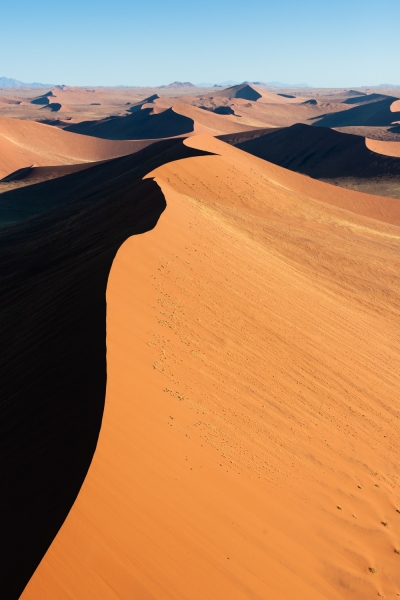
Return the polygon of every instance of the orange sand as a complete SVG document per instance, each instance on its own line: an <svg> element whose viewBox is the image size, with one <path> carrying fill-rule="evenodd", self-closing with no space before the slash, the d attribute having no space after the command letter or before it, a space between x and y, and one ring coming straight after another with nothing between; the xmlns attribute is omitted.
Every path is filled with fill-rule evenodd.
<svg viewBox="0 0 400 600"><path fill-rule="evenodd" d="M216 135L242 132L251 130L253 127L241 123L239 118L230 115L226 116L222 116L187 104L181 103L183 104L173 105L173 111L192 119L194 122L194 134L211 133L209 134Z"/></svg>
<svg viewBox="0 0 400 600"><path fill-rule="evenodd" d="M366 146L372 151L383 155L395 157L400 157L400 142L396 142L376 140L366 138Z"/></svg>
<svg viewBox="0 0 400 600"><path fill-rule="evenodd" d="M167 198L167 208L153 232L130 238L121 248L113 264L108 287L108 387L103 425L92 466L71 513L22 596L23 600L281 599L336 600L377 598L378 592L392 599L400 592L400 556L393 551L400 547L399 442L399 277L400 217L394 201L336 188L266 163L205 135L185 142L217 154L170 163L152 172Z"/></svg>
<svg viewBox="0 0 400 600"><path fill-rule="evenodd" d="M146 141L109 141L62 131L58 128L30 121L24 121L0 117L0 179L14 171L24 167L36 166L59 165L73 163L99 161L133 153L150 143Z"/></svg>

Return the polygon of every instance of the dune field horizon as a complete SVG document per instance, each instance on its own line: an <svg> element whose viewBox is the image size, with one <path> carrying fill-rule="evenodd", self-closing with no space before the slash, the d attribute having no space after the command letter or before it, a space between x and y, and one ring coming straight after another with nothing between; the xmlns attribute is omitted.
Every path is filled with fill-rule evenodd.
<svg viewBox="0 0 400 600"><path fill-rule="evenodd" d="M228 5L171 3L105 5L33 6L23 0L19 7L5 6L0 49L7 58L0 70L0 542L0 600L364 600L400 598L400 87L395 66L398 41L388 31L387 14L394 24L400 8L394 0L385 0L377 12L371 2L316 6L311 0Z"/></svg>

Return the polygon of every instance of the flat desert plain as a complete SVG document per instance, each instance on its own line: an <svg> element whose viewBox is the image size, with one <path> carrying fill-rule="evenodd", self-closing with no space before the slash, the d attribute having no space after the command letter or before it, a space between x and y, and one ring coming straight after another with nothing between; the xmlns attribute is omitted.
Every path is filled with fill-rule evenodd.
<svg viewBox="0 0 400 600"><path fill-rule="evenodd" d="M245 84L222 89L177 88L91 91L96 104L84 105L87 89L55 89L47 98L66 107L66 118L42 123L42 104L31 104L27 90L13 90L12 115L0 110L0 210L2 266L2 325L8 349L2 355L4 389L2 446L5 458L2 478L7 485L1 523L7 555L1 583L5 599L42 600L292 599L323 600L394 598L400 596L400 337L400 131L400 106L394 90L282 90ZM104 115L103 102L122 113Z"/></svg>

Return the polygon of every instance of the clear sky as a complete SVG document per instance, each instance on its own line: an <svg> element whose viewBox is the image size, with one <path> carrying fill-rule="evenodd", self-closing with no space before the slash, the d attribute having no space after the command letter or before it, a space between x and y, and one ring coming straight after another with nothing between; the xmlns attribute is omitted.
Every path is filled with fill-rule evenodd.
<svg viewBox="0 0 400 600"><path fill-rule="evenodd" d="M381 83L400 84L400 0L202 0L198 1L122 0L52 0L1 2L0 76L12 77L23 81L75 85L162 85L173 81L218 82L227 80L276 81L330 87L373 85Z"/></svg>

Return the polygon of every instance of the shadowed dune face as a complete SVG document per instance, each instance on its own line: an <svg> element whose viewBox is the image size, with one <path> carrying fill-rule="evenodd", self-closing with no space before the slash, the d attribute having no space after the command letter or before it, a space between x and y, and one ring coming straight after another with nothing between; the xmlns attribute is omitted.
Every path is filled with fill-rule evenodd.
<svg viewBox="0 0 400 600"><path fill-rule="evenodd" d="M213 92L211 96L218 97L237 98L244 99L250 101L256 101L262 98L262 94L257 89L252 86L248 84L242 84L238 85L232 86L220 91Z"/></svg>
<svg viewBox="0 0 400 600"><path fill-rule="evenodd" d="M256 128L241 123L241 119L232 115L226 115L225 117L217 113L203 110L197 107L181 103L183 104L173 105L173 111L192 119L194 123L194 134L201 134L208 133L212 135L247 132Z"/></svg>
<svg viewBox="0 0 400 600"><path fill-rule="evenodd" d="M36 105L49 105L50 103L49 97L53 97L53 93L54 92L50 91L47 93L35 98L31 100L31 104Z"/></svg>
<svg viewBox="0 0 400 600"><path fill-rule="evenodd" d="M360 96L350 97L343 101L344 104L353 104L351 105L358 104L367 104L379 101L383 101L387 100L387 96L386 96L382 94L378 94L374 93L376 94L365 94Z"/></svg>
<svg viewBox="0 0 400 600"><path fill-rule="evenodd" d="M327 115L320 118L314 123L314 126L329 127L362 126L390 126L396 119L396 113L393 113L391 109L392 104L397 100L395 97L383 97L383 99L363 104L342 112Z"/></svg>
<svg viewBox="0 0 400 600"><path fill-rule="evenodd" d="M52 112L57 112L61 110L62 109L62 105L60 103L52 102L53 103L48 103L47 105L43 107L43 110L49 110Z"/></svg>
<svg viewBox="0 0 400 600"><path fill-rule="evenodd" d="M386 195L400 197L400 159L399 144L394 142L382 142L367 140L360 136L340 133L330 129L299 124L288 128L283 128L249 140L233 144L249 153L281 166L318 179L337 181L339 185L352 187L356 183L360 190L370 191L377 181L376 189L387 187ZM384 151L391 152L391 156L384 156ZM378 155L374 149L382 150Z"/></svg>
<svg viewBox="0 0 400 600"><path fill-rule="evenodd" d="M203 133L213 133L217 134L246 131L253 128L242 124L239 119L228 120L217 114L211 114L199 108L185 104L175 104L169 108L157 106L149 107L145 102L144 107L138 105L137 110L126 116L112 118L100 121L85 122L67 127L66 131L110 139L144 139L156 137L160 138Z"/></svg>
<svg viewBox="0 0 400 600"><path fill-rule="evenodd" d="M153 114L153 108L144 108L126 116L120 117L115 117L98 121L83 122L78 124L69 126L64 130L91 136L95 136L100 138L120 140L154 138L152 139L171 137L189 133L193 131L193 120L182 115L175 113L172 109L168 109L161 113Z"/></svg>
<svg viewBox="0 0 400 600"><path fill-rule="evenodd" d="M251 101L256 101L261 98L262 98L262 94L261 94L255 89L252 86L246 85L239 89L234 93L233 97L240 98Z"/></svg>
<svg viewBox="0 0 400 600"><path fill-rule="evenodd" d="M233 108L228 106L222 106L214 109L214 111L216 114L227 115L234 115L235 113Z"/></svg>
<svg viewBox="0 0 400 600"><path fill-rule="evenodd" d="M338 189L268 163L207 136L193 136L184 144L214 154L169 162L147 175L161 186L168 206L153 232L127 240L114 261L107 291L108 312L107 337L108 382L104 421L93 463L75 504L58 536L23 594L23 600L54 598L144 600L226 598L233 600L266 599L358 600L379 595L394 596L400 589L398 556L393 549L400 533L398 478L398 421L400 288L397 273L400 215L396 201Z"/></svg>
<svg viewBox="0 0 400 600"><path fill-rule="evenodd" d="M117 250L128 236L145 232L154 227L165 206L165 200L157 185L151 180L142 181L143 175L164 162L200 153L182 145L180 139L157 144L140 152L85 171L18 191L19 223L3 228L0 241L1 265L1 332L2 346L0 357L2 380L0 435L2 455L9 458L1 462L2 497L0 519L2 546L5 550L0 577L1 597L7 600L17 599L65 518L79 490L93 455L102 418L106 379L106 312L105 291L110 268ZM41 215L31 216L35 204L40 205ZM10 195L15 200L15 192L3 194L2 199L6 204Z"/></svg>
<svg viewBox="0 0 400 600"><path fill-rule="evenodd" d="M31 104L40 105L49 105L50 103L50 101L48 97L46 96L41 96L41 97L33 99L31 102Z"/></svg>
<svg viewBox="0 0 400 600"><path fill-rule="evenodd" d="M82 164L56 166L52 167L28 167L17 170L1 180L0 181L0 192L19 187L30 185L57 178L91 168L98 163L80 163ZM14 222L8 218L12 213L7 213L8 208L13 212L13 207L9 204L7 209L5 209L5 205L0 202L0 213L3 213L3 222ZM3 187L8 189L3 189Z"/></svg>
<svg viewBox="0 0 400 600"><path fill-rule="evenodd" d="M234 110L236 116L240 118L240 124L250 127L279 127L288 126L298 123L307 123L314 119L320 118L327 114L348 111L350 107L342 103L343 97L332 99L327 98L306 100L301 97L290 98L262 90L262 98L256 102L234 97L226 96L224 91L201 96L190 100L190 104L195 104L214 112L218 109L229 107Z"/></svg>
<svg viewBox="0 0 400 600"><path fill-rule="evenodd" d="M98 140L88 137L65 132L54 127L40 123L0 117L0 180L19 169L34 166L64 165L66 164L98 161L109 159L135 152L152 143L150 140L128 142L124 141L116 141Z"/></svg>

